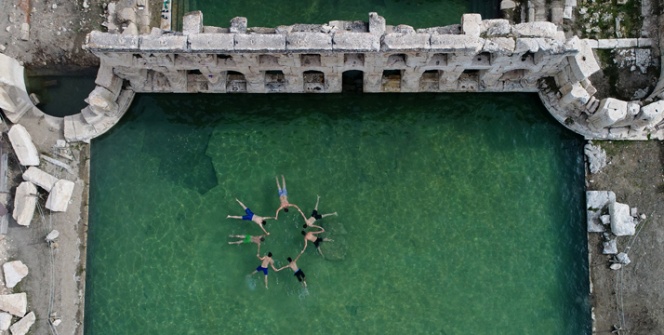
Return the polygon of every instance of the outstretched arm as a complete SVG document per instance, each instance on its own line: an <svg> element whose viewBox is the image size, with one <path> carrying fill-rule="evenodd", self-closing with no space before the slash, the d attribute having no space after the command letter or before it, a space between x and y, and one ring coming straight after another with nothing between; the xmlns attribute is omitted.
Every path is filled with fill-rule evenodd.
<svg viewBox="0 0 664 335"><path fill-rule="evenodd" d="M276 272L280 271L282 268L278 269L274 266L274 262L272 262L274 261L270 262L270 264L273 270Z"/></svg>
<svg viewBox="0 0 664 335"><path fill-rule="evenodd" d="M325 232L325 229L319 226L315 226L320 228L320 230L315 232L310 232L314 235L320 234Z"/></svg>
<svg viewBox="0 0 664 335"><path fill-rule="evenodd" d="M302 250L298 256L298 259L299 257L306 249L307 245L307 241L305 238L304 242L304 246Z"/></svg>
<svg viewBox="0 0 664 335"><path fill-rule="evenodd" d="M236 198L235 200L244 208L242 209L246 209L247 208L240 200Z"/></svg>
<svg viewBox="0 0 664 335"><path fill-rule="evenodd" d="M263 231L266 235L270 235L270 233L266 231L262 224L258 223L257 224Z"/></svg>
<svg viewBox="0 0 664 335"><path fill-rule="evenodd" d="M299 212L302 216L306 223L307 220L307 217L305 215L301 210L299 207L296 207Z"/></svg>
<svg viewBox="0 0 664 335"><path fill-rule="evenodd" d="M302 254L301 252L299 255L298 253L298 255L293 261L293 262L297 262L300 257Z"/></svg>
<svg viewBox="0 0 664 335"><path fill-rule="evenodd" d="M235 216L227 215L227 218L234 219L242 219L242 216Z"/></svg>

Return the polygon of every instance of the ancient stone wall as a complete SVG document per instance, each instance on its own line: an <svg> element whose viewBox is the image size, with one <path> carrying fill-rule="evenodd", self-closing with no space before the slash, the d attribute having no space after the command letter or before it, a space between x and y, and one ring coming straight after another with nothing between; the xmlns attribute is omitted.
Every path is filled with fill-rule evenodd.
<svg viewBox="0 0 664 335"><path fill-rule="evenodd" d="M130 104L135 92L193 93L336 93L345 91L386 92L539 92L544 104L560 123L589 139L636 139L664 138L664 103L660 101L622 101L617 99L595 97L596 90L588 77L601 69L592 52L593 43L637 44L651 41L593 41L568 38L551 22L530 22L512 25L504 19L484 20L477 14L464 14L460 24L420 29L404 25L390 26L378 13L370 13L368 21L332 21L325 24L298 24L273 28L251 28L243 16L232 19L228 28L205 26L201 11L185 14L182 33L152 28L148 34L141 18L130 13L143 10L126 1L109 10L109 32L92 31L88 36L85 47L100 58L101 65L96 88L88 99L89 105L81 114L64 117L65 138L72 141L87 141L105 132L118 121Z"/></svg>
<svg viewBox="0 0 664 335"><path fill-rule="evenodd" d="M229 28L204 27L202 12L192 12L185 16L183 33L166 32L155 28L147 35L93 32L88 36L87 48L93 52L136 92L275 93L336 93L344 90L344 81L348 83L359 75L363 92L474 92L537 91L537 80L546 76L553 76L566 66L567 58L578 53L578 43L572 43L551 23L539 22L510 25L507 20L482 20L478 14L465 14L460 25L415 30L408 25L387 26L384 19L375 13L370 13L369 22L334 21L321 25L296 25L273 28L247 28L246 18L235 18Z"/></svg>

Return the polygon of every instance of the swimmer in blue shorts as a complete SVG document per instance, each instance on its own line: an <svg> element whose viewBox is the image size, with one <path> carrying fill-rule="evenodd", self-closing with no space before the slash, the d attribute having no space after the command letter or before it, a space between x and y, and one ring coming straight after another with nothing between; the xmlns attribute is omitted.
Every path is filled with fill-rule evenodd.
<svg viewBox="0 0 664 335"><path fill-rule="evenodd" d="M236 201L242 206L245 211L246 215L242 216L234 216L228 215L227 218L235 219L239 219L248 221L252 221L259 225L260 228L264 231L266 235L270 235L270 233L265 230L263 226L266 224L266 220L271 219L277 219L274 217L262 217L255 214L240 201L236 198Z"/></svg>
<svg viewBox="0 0 664 335"><path fill-rule="evenodd" d="M281 269L276 269L274 265L274 261L272 258L272 254L273 253L269 252L266 256L260 257L260 254L257 253L256 256L262 261L261 265L256 268L250 275L254 275L260 271L262 271L264 275L264 279L266 290L268 287L268 266L271 266L275 272L281 271L279 270Z"/></svg>
<svg viewBox="0 0 664 335"><path fill-rule="evenodd" d="M281 209L284 209L284 212L288 212L288 207L294 207L298 209L299 211L299 206L292 204L290 204L288 200L288 195L286 187L285 177L282 174L282 186L280 186L278 179L278 177L275 177L277 186L278 188L278 193L280 201L280 206L277 210L275 215L275 219L278 219L278 215Z"/></svg>

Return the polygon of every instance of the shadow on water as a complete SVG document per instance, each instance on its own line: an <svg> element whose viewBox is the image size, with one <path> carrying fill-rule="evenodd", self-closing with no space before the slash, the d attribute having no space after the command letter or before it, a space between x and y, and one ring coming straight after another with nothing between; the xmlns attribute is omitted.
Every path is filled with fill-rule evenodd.
<svg viewBox="0 0 664 335"><path fill-rule="evenodd" d="M74 76L28 76L26 80L26 88L29 93L35 93L40 102L37 106L40 110L49 115L59 117L80 113L88 104L84 101L95 87L95 74L88 75Z"/></svg>

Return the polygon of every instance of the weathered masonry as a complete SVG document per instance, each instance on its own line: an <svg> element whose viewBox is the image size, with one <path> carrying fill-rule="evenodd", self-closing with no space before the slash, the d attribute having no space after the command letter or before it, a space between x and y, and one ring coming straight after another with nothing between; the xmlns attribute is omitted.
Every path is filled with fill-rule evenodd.
<svg viewBox="0 0 664 335"><path fill-rule="evenodd" d="M248 28L246 18L238 17L231 20L229 28L204 26L202 12L190 12L183 17L183 32L171 32L152 27L135 15L142 10L132 1L109 3L108 32L93 31L88 35L85 47L100 58L101 64L96 81L97 86L87 98L88 106L78 114L65 117L62 121L65 138L70 141L88 141L106 132L125 114L136 92L193 93L335 93L347 91L360 91L370 93L393 92L538 92L548 110L561 124L589 139L625 139L629 140L664 139L664 101L658 96L642 101L627 101L599 96L589 77L600 69L588 41L574 37L568 38L551 22L531 22L512 25L505 19L482 20L479 14L463 14L460 24L420 29L404 25L390 26L377 13L369 13L369 21L331 21L325 24L298 24L273 28ZM22 87L12 103L15 108L5 109L5 114L14 123L27 111L35 109Z"/></svg>
<svg viewBox="0 0 664 335"><path fill-rule="evenodd" d="M169 33L154 28L149 36L94 32L89 35L87 48L101 58L104 65L113 67L114 74L128 81L134 92L274 93L334 93L346 90L361 90L365 92L468 92L537 91L537 80L560 72L568 63L568 57L579 54L579 39L565 39L554 24L546 22L523 23L513 26L506 20L482 20L479 14L464 14L461 24L416 30L409 26L387 26L383 17L371 12L368 21L333 21L323 25L299 24L274 28L247 28L246 18L234 18L229 29L204 26L202 12L193 12L184 16L183 33ZM577 64L575 68L583 68L584 64Z"/></svg>

